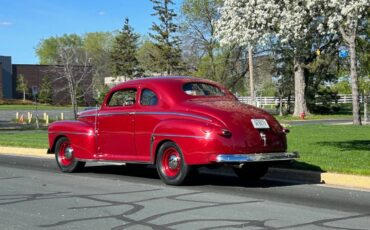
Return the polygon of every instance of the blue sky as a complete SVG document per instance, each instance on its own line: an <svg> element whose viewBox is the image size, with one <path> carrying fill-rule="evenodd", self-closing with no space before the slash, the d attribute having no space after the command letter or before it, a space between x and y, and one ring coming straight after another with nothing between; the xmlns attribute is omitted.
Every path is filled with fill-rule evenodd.
<svg viewBox="0 0 370 230"><path fill-rule="evenodd" d="M108 31L113 31L121 29L125 17L129 17L131 25L135 31L143 35L147 34L150 30L152 23L156 18L150 15L153 13L152 4L149 0L0 0L0 55L12 56L12 64L38 64L38 59L35 54L35 48L41 40L53 36L57 36L74 33L82 35L87 32ZM174 7L177 11L182 1L183 0L174 0Z"/></svg>

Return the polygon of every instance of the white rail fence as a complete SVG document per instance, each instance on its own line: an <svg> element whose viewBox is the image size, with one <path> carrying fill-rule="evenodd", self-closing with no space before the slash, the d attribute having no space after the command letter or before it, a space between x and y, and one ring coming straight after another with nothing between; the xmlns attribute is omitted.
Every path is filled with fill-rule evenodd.
<svg viewBox="0 0 370 230"><path fill-rule="evenodd" d="M258 96L260 97L256 97L256 105L259 107L269 106L273 106L278 105L279 101L279 98L277 97L266 97ZM348 94L338 94L339 97L338 102L338 103L345 104L351 104L352 102L352 95ZM237 98L240 102L248 104L253 104L250 96L241 96ZM288 100L287 98L284 98L282 99L284 104L287 104ZM291 103L294 104L294 97L291 98ZM360 97L360 101L362 104L362 97ZM332 101L332 103L335 103L335 101Z"/></svg>

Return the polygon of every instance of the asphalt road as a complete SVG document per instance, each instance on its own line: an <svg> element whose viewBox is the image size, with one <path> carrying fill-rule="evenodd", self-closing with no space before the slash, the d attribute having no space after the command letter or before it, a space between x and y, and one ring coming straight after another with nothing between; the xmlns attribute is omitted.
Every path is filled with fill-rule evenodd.
<svg viewBox="0 0 370 230"><path fill-rule="evenodd" d="M0 229L150 229L370 229L370 192L347 190L326 187L319 185L298 185L264 180L256 184L246 184L232 176L201 174L188 186L177 187L167 186L162 183L152 168L129 168L117 165L112 166L92 164L81 173L69 174L60 173L52 159L30 158L0 155Z"/></svg>

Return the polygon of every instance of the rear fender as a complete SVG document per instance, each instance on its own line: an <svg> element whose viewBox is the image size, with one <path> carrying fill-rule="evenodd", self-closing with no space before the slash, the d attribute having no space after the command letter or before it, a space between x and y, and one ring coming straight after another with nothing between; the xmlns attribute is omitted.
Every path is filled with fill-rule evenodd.
<svg viewBox="0 0 370 230"><path fill-rule="evenodd" d="M208 122L182 119L174 119L160 122L155 128L152 135L151 148L151 159L152 163L155 163L158 150L163 143L167 141L173 141L180 147L183 153L185 162L190 165L210 164L209 158L212 154L226 151L226 148L232 147L232 140L229 138L221 137L216 133L223 128Z"/></svg>
<svg viewBox="0 0 370 230"><path fill-rule="evenodd" d="M51 153L55 152L56 142L62 137L67 137L71 143L74 150L74 156L79 159L95 159L96 147L96 135L93 125L80 121L58 121L51 124L48 129L49 147Z"/></svg>

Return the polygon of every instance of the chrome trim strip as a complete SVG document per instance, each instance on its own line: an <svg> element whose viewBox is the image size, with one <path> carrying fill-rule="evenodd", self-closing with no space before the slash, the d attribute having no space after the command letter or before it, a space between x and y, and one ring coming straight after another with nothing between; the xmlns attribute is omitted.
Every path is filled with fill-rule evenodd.
<svg viewBox="0 0 370 230"><path fill-rule="evenodd" d="M151 135L153 136L156 137L154 136L170 137L174 137L189 138L202 139L206 139L206 137L204 136L200 136L186 135L170 134L158 134L156 133Z"/></svg>
<svg viewBox="0 0 370 230"><path fill-rule="evenodd" d="M190 117L204 120L209 121L211 121L211 119L204 116L197 115L193 114L182 113L176 112L134 112L130 111L132 112L103 112L98 114L99 117L102 116L124 115L165 115L172 115L177 116ZM82 115L78 117L80 118L97 116L95 115Z"/></svg>
<svg viewBox="0 0 370 230"><path fill-rule="evenodd" d="M280 152L276 153L264 153L242 154L221 154L217 155L216 160L216 162L221 163L238 163L257 162L261 162L280 161L291 160L299 158L299 154L296 152Z"/></svg>
<svg viewBox="0 0 370 230"><path fill-rule="evenodd" d="M191 114L176 112L137 112L134 114L145 115L173 115L178 116L191 117L200 119L208 121L211 121L211 119L204 116L199 115Z"/></svg>
<svg viewBox="0 0 370 230"><path fill-rule="evenodd" d="M103 112L98 114L99 118L101 116L106 116L121 115L133 115L136 113L134 112L123 112L119 111L115 112L114 111L112 112Z"/></svg>
<svg viewBox="0 0 370 230"><path fill-rule="evenodd" d="M94 117L97 115L93 114L95 115L78 115L78 118L90 117Z"/></svg>
<svg viewBox="0 0 370 230"><path fill-rule="evenodd" d="M50 134L61 134L59 135L68 134L83 135L91 136L95 136L95 133L91 132L92 133L80 132L75 132L65 131L67 132L61 131L57 131L59 132L47 132Z"/></svg>
<svg viewBox="0 0 370 230"><path fill-rule="evenodd" d="M91 162L97 162L97 163L101 162L115 164L123 164L127 163L144 164L151 164L151 162L137 161L128 161L116 160L118 161L114 160L109 160L93 159L88 159L78 158L74 158L78 161Z"/></svg>

